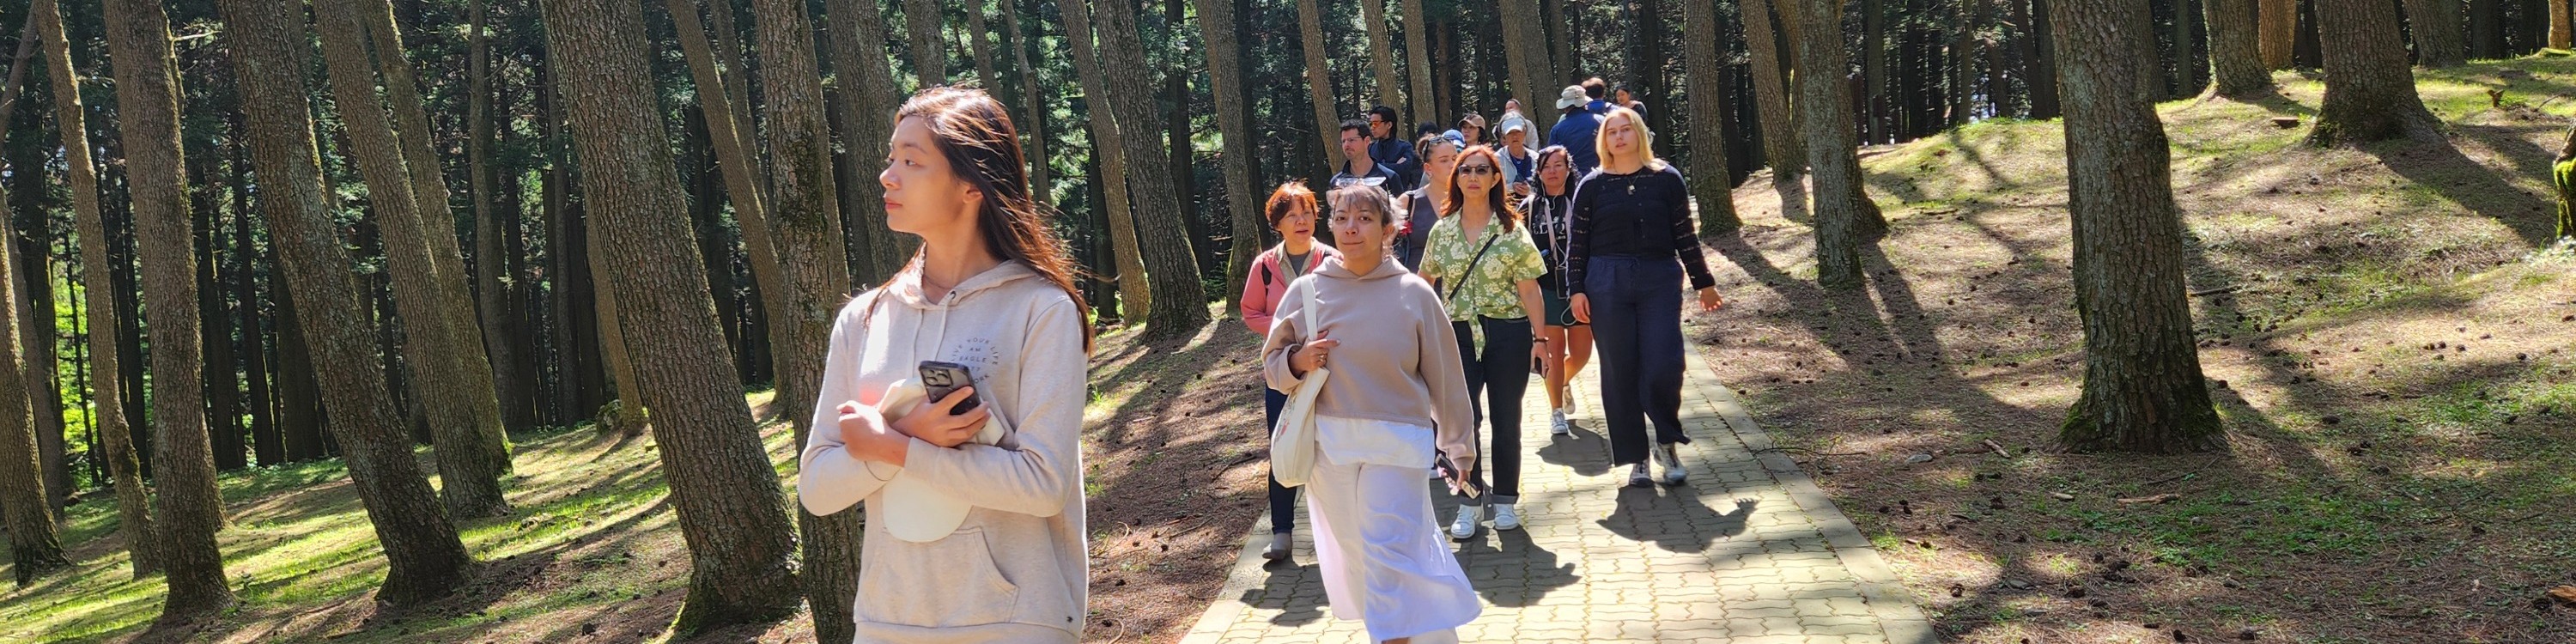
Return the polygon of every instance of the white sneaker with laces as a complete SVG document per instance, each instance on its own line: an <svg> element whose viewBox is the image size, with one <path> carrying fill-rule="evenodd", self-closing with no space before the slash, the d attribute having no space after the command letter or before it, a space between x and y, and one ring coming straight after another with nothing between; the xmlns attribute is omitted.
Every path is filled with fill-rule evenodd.
<svg viewBox="0 0 2576 644"><path fill-rule="evenodd" d="M1458 514L1449 531L1452 537L1459 540L1469 539L1475 536L1481 517L1483 506L1463 505L1458 509Z"/></svg>
<svg viewBox="0 0 2576 644"><path fill-rule="evenodd" d="M1517 514L1514 504L1497 502L1493 504L1494 513L1492 519L1492 525L1495 530L1519 530L1522 526L1521 521Z"/></svg>
<svg viewBox="0 0 2576 644"><path fill-rule="evenodd" d="M1685 481L1686 472L1678 456L1677 444L1661 444L1653 449L1653 455L1663 471L1663 480L1666 485L1680 485Z"/></svg>
<svg viewBox="0 0 2576 644"><path fill-rule="evenodd" d="M1645 462L1640 462L1632 465L1629 475L1629 485L1639 487L1654 485L1654 480L1649 469L1649 465Z"/></svg>
<svg viewBox="0 0 2576 644"><path fill-rule="evenodd" d="M1566 409L1560 408L1551 411L1551 434L1557 436L1567 436L1571 434L1571 426L1568 420Z"/></svg>

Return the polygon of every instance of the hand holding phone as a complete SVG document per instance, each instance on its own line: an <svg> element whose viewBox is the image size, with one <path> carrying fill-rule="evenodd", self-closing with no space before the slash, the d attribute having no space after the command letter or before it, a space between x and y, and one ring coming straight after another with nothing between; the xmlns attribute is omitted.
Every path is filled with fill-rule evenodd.
<svg viewBox="0 0 2576 644"><path fill-rule="evenodd" d="M938 361L922 361L917 368L928 401L932 404L946 403L951 394L957 390L971 388L973 383L969 369L965 365ZM962 415L980 407L980 399L970 393L969 397L950 408L950 415Z"/></svg>

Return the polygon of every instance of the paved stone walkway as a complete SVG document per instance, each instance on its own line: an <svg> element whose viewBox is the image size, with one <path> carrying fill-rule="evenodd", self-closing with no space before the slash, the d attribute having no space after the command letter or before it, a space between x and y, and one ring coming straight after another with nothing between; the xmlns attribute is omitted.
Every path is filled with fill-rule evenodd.
<svg viewBox="0 0 2576 644"><path fill-rule="evenodd" d="M1682 417L1694 442L1681 448L1690 482L1679 487L1625 488L1625 468L1612 469L1594 393L1584 393L1574 437L1549 437L1544 392L1535 378L1525 403L1522 531L1481 530L1474 539L1454 543L1458 559L1487 604L1480 618L1459 630L1467 642L1652 642L1845 644L1929 644L1935 641L1928 623L1869 543L1790 459L1770 448L1770 439L1746 414L1733 392L1718 384L1698 352L1690 351ZM1306 523L1300 520L1294 561L1267 565L1257 556L1270 531L1267 518L1255 525L1224 589L1183 641L1187 643L1255 643L1366 642L1360 622L1335 620L1329 614ZM1577 392L1598 392L1597 365L1586 369ZM1443 531L1455 505L1442 490L1437 503Z"/></svg>

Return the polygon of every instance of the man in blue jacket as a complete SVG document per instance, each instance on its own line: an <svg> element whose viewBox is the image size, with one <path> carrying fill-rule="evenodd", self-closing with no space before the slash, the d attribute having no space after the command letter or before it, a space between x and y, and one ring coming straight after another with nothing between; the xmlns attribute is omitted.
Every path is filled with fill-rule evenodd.
<svg viewBox="0 0 2576 644"><path fill-rule="evenodd" d="M1600 80L1588 80L1582 85L1568 86L1562 90L1555 106L1565 114L1550 131L1548 140L1550 144L1566 147L1575 176L1579 179L1598 165L1596 135L1600 122L1600 111L1606 111L1606 103L1601 101L1604 90Z"/></svg>
<svg viewBox="0 0 2576 644"><path fill-rule="evenodd" d="M1397 136L1399 117L1393 108L1382 104L1372 108L1367 114L1370 141L1368 147L1369 156L1378 162L1387 166L1409 186L1420 185L1422 170L1420 158L1411 142Z"/></svg>

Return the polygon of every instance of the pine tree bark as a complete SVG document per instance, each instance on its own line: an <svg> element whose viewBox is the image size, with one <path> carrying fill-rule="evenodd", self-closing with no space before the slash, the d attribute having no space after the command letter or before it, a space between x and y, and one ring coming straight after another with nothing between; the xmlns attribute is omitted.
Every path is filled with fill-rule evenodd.
<svg viewBox="0 0 2576 644"><path fill-rule="evenodd" d="M2549 26L2547 40L2550 48L2563 49L2576 48L2576 12L2576 5L2561 1L2548 0Z"/></svg>
<svg viewBox="0 0 2576 644"><path fill-rule="evenodd" d="M1164 158L1164 144L1151 134L1165 125L1153 99L1155 95L1146 76L1151 67L1146 63L1134 6L1124 2L1103 2L1096 7L1099 64L1110 85L1095 96L1114 112L1131 170L1130 195L1138 216L1133 218L1151 292L1147 318L1149 336L1164 337L1194 333L1211 317L1197 258L1186 232L1189 213L1184 196L1176 194L1170 168L1152 161Z"/></svg>
<svg viewBox="0 0 2576 644"><path fill-rule="evenodd" d="M917 89L949 84L951 79L946 64L946 53L941 36L944 20L939 0L903 0L906 26L909 32L912 57L919 83Z"/></svg>
<svg viewBox="0 0 2576 644"><path fill-rule="evenodd" d="M625 437L640 437L645 433L649 408L639 390L639 376L633 367L616 299L610 289L600 288L593 291L597 309L599 351L605 365L611 391L615 393L614 408L602 407L597 421L601 427L610 429ZM605 263L601 240L604 235L592 234L587 239L589 261L593 275L604 275L616 268Z"/></svg>
<svg viewBox="0 0 2576 644"><path fill-rule="evenodd" d="M2404 9L2409 27L2408 32L2413 38L2417 63L2428 68L2452 67L2466 62L2465 32L2461 20L2461 7L2456 0L2404 0ZM2566 0L2552 0L2562 15L2570 5Z"/></svg>
<svg viewBox="0 0 2576 644"><path fill-rule="evenodd" d="M460 312L472 310L469 303L456 310L443 282L464 280L461 273L442 271L434 238L448 234L446 227L433 225L413 192L416 185L394 123L376 89L379 84L364 41L369 36L358 5L370 0L322 0L315 5L316 26L335 103L349 141L350 154L369 189L369 202L382 238L395 303L403 318L402 346L416 403L429 418L441 479L441 495L452 517L496 516L510 511L499 481L507 472L492 455L491 434L498 431L497 408L487 368L477 379L463 356L482 357L479 334L457 326Z"/></svg>
<svg viewBox="0 0 2576 644"><path fill-rule="evenodd" d="M2561 240L2576 239L2576 127L2571 127L2567 133L2565 142L2553 161L2552 169L2553 185L2555 189L2555 237Z"/></svg>
<svg viewBox="0 0 2576 644"><path fill-rule="evenodd" d="M157 529L151 516L149 494L143 485L141 457L134 442L136 434L123 405L123 361L132 357L117 340L120 307L113 305L114 282L108 230L99 201L98 172L87 137L86 112L78 89L80 77L73 63L57 3L39 0L30 4L34 29L48 62L55 112L76 218L87 316L93 406L89 413L105 453L96 456L106 461L118 502L119 528L126 537L136 579L163 570ZM20 567L42 573L51 563L43 553L19 553ZM36 537L28 549L54 548L51 559L60 559L59 547L46 537ZM49 514L43 535L52 533ZM12 508L23 505L10 498ZM21 584L29 575L21 572Z"/></svg>
<svg viewBox="0 0 2576 644"><path fill-rule="evenodd" d="M263 301L256 284L256 267L261 264L252 236L249 181L248 144L241 139L242 126L237 115L227 119L227 131L233 138L225 143L230 155L228 170L234 215L231 220L234 268L225 287L233 289L235 300L239 302L237 326L240 334L254 451L260 465L267 466L287 462L287 451L274 413L275 399L270 381L273 371L266 352L270 344L259 305Z"/></svg>
<svg viewBox="0 0 2576 644"><path fill-rule="evenodd" d="M630 339L637 370L646 374L644 396L657 404L652 428L681 530L692 557L690 589L673 627L683 638L709 628L779 619L793 612L801 600L785 501L733 372L699 263L668 260L694 253L679 182L654 97L645 23L638 4L613 0L544 0L548 36L584 175L581 188L614 271L606 274L624 326L657 330ZM812 43L799 3L782 17L774 0L762 0L762 51L772 53L792 26L809 57ZM802 74L802 93L768 91L768 101L820 104L811 58L799 67L790 55L764 57L764 73ZM777 122L807 136L820 129L820 115L807 108L802 116L782 115ZM828 176L828 153L781 162L781 167ZM799 186L829 196L827 181ZM793 147L781 147L782 158L800 153ZM783 17L800 18L792 24L774 24Z"/></svg>
<svg viewBox="0 0 2576 644"><path fill-rule="evenodd" d="M2060 3L2054 29L2063 49L2059 61L2065 84L2065 118L2077 307L2085 330L2086 368L2083 392L2060 430L2060 443L2074 450L2166 453L2220 448L2224 428L2207 393L2197 356L2185 286L2183 226L2171 192L2168 142L2154 108L2157 70L2135 53L2151 46L2150 16L2145 4L2120 0L2071 0Z"/></svg>
<svg viewBox="0 0 2576 644"><path fill-rule="evenodd" d="M287 279L283 265L272 262L274 270L270 288L278 303L274 319L277 326L276 346L279 354L277 411L280 435L287 462L306 462L327 457L331 450L323 426L324 411L314 361L304 339L292 299L292 286L281 281Z"/></svg>
<svg viewBox="0 0 2576 644"><path fill-rule="evenodd" d="M772 407L800 429L810 423L810 411L815 407L832 325L849 289L849 273L822 88L816 59L813 23L800 0L755 0L753 5L761 64L759 71L769 164L767 214L781 269L780 307L768 310L776 383ZM663 328L629 324L627 328ZM644 368L641 373L663 373ZM649 387L644 394L654 400Z"/></svg>
<svg viewBox="0 0 2576 644"><path fill-rule="evenodd" d="M1504 38L1503 48L1512 87L1507 95L1522 101L1524 115L1530 118L1534 127L1529 140L1541 142L1537 147L1544 147L1544 134L1552 125L1556 112L1552 111L1555 89L1549 87L1544 70L1550 66L1545 58L1545 43L1534 34L1538 25L1538 10L1534 0L1498 0L1496 12ZM1693 42L1689 48L1714 48L1717 44ZM1500 142L1498 121L1493 132L1488 135L1491 140ZM1719 33L1714 31L1693 33Z"/></svg>
<svg viewBox="0 0 2576 644"><path fill-rule="evenodd" d="M2285 70L2293 68L2298 32L2300 0L2258 0L2260 55L2267 70Z"/></svg>
<svg viewBox="0 0 2576 644"><path fill-rule="evenodd" d="M1155 296L1144 266L1137 227L1130 206L1129 158L1109 96L1112 92L1102 66L1109 64L1095 48L1088 2L1059 3L1083 96L1090 127L1092 154L1099 166L1095 181L1101 186L1104 198L1098 202L1109 225L1111 254L1116 265L1119 290L1118 305L1121 316L1132 322L1144 320ZM1151 165L1149 155L1137 165ZM1135 135L1144 137L1149 130L1139 130Z"/></svg>
<svg viewBox="0 0 2576 644"><path fill-rule="evenodd" d="M1316 129L1328 166L1318 177L1328 177L1346 163L1338 147L1339 123L1342 119L1337 116L1330 73L1329 50L1322 27L1321 0L1296 0L1304 63L1304 74L1310 90L1310 103L1314 113ZM1087 44L1076 43L1078 48L1088 48ZM1083 61L1083 55L1077 53L1077 62ZM1068 13L1067 24L1073 24Z"/></svg>
<svg viewBox="0 0 2576 644"><path fill-rule="evenodd" d="M1043 20L1032 20L1032 27L1039 27L1039 37L1028 37L1021 27L1017 7L1018 0L999 0L1002 14L1015 60L1015 70L1021 82L1021 95L1013 102L1022 109L1015 122L1024 135L1023 147L1029 164L1032 192L1040 203L1054 204L1049 158L1046 153L1047 141L1046 127L1051 110L1039 80L1036 66L1032 64L1032 50L1043 46Z"/></svg>
<svg viewBox="0 0 2576 644"><path fill-rule="evenodd" d="M48 506L60 515L74 486L68 465L59 387L56 381L55 339L50 264L50 231L40 233L47 241L24 236L25 226L21 225L19 234L0 236L8 251L6 258L16 269L16 278L8 281L17 304L11 310L24 334L0 337L1 342L13 337L21 344L24 359L23 380L31 401L38 459L42 469ZM13 123L29 61L37 55L33 15L23 25L0 98L0 124ZM41 181L41 161L13 163L18 181ZM0 226L19 222L5 190L0 191ZM30 221L41 225L47 215L40 209L29 209ZM0 141L5 141L6 133L0 131ZM41 314L37 302L44 302Z"/></svg>
<svg viewBox="0 0 2576 644"><path fill-rule="evenodd" d="M1858 164L1847 78L1840 71L1848 68L1847 57L1837 26L1841 24L1841 3L1790 3L1789 12L1797 24L1808 27L1804 36L1794 39L1799 55L1797 69L1835 71L1797 74L1798 104L1811 173L1819 285L1831 289L1857 289L1864 285L1859 249L1869 236L1866 220L1876 209L1862 191L1863 172Z"/></svg>
<svg viewBox="0 0 2576 644"><path fill-rule="evenodd" d="M53 510L49 502L25 386L19 346L13 342L0 342L0 519L5 519L16 580L22 589L41 576L70 569L72 564L64 555ZM0 332L16 338L17 316L0 316ZM0 234L14 234L12 223L0 218ZM149 545L134 538L138 533L128 530L129 545ZM12 268L0 262L0 278L8 278ZM137 548L138 557L150 548ZM2 290L0 297L16 297Z"/></svg>
<svg viewBox="0 0 2576 644"><path fill-rule="evenodd" d="M506 430L523 430L533 428L533 376L522 368L514 340L521 333L514 322L520 276L509 272L504 247L502 218L516 214L497 211L491 154L497 136L492 123L491 108L493 93L487 0L468 0L468 43L467 140L469 200L475 228L474 270L476 309L480 316L484 344L494 384L501 426Z"/></svg>
<svg viewBox="0 0 2576 644"><path fill-rule="evenodd" d="M2268 94L2274 91L2274 83L2260 56L2259 11L2257 0L2205 0L2206 22L2209 31L2210 51L2216 93L2221 96L2244 97Z"/></svg>
<svg viewBox="0 0 2576 644"><path fill-rule="evenodd" d="M188 212L186 167L181 140L179 80L167 17L159 0L108 0L103 12L116 85L119 123L136 232L136 252L144 257L141 289L151 311L152 409L157 499L153 528L167 583L163 622L183 622L223 609L234 602L215 537L224 520L206 414L198 273L193 216ZM24 405L0 400L0 415L14 416ZM0 382L0 391L16 392L24 389ZM0 365L0 372L16 373L16 365Z"/></svg>
<svg viewBox="0 0 2576 644"><path fill-rule="evenodd" d="M836 112L840 135L851 162L861 168L885 158L891 125L885 117L897 111L901 98L881 50L887 33L882 13L871 2L846 4L846 10L828 11L831 54L838 84L831 98L839 103ZM847 245L865 260L856 270L861 280L875 284L899 269L904 261L897 246L900 235L886 227L882 185L869 174L854 167L851 180L840 186L844 216L849 219ZM727 85L741 84L740 78L726 77ZM734 113L742 114L746 108L736 107Z"/></svg>
<svg viewBox="0 0 2576 644"><path fill-rule="evenodd" d="M496 329L486 330L480 322L456 235L449 188L431 141L433 135L413 67L406 56L390 0L358 0L354 7L370 42L397 138L420 212L422 236L428 243L430 263L439 272L436 281L450 345L458 348L446 357L448 370L464 381L465 415L471 419L469 449L502 476L512 472L510 448L497 397L497 382L489 347L507 338Z"/></svg>
<svg viewBox="0 0 2576 644"><path fill-rule="evenodd" d="M1242 284L1265 241L1264 227L1251 169L1257 156L1246 102L1250 94L1238 74L1242 68L1242 48L1236 38L1233 0L1193 0L1206 52L1207 66L1222 143L1220 160L1225 180L1225 194L1232 221L1227 284ZM1229 310L1240 304L1242 294L1239 289L1227 289Z"/></svg>
<svg viewBox="0 0 2576 644"><path fill-rule="evenodd" d="M689 0L665 0L687 61L717 160L749 260L750 270L762 309L769 311L789 311L785 297L794 291L788 287L770 228L760 162L754 158L755 150L743 135L749 123L748 107L731 100L735 87L750 80L734 77L717 67L699 16L699 3ZM794 417L804 412L773 405L773 414ZM860 78L856 87L885 87ZM727 9L720 1L713 10L721 12Z"/></svg>
<svg viewBox="0 0 2576 644"><path fill-rule="evenodd" d="M1700 235L1711 236L1733 233L1742 226L1732 202L1732 173L1727 154L1723 112L1722 70L1715 45L1711 43L1686 43L1684 56L1690 83L1688 106L1692 131L1690 142L1690 184L1696 206ZM1714 2L1702 0L1684 0L1685 32L1697 34L1720 33Z"/></svg>
<svg viewBox="0 0 2576 644"><path fill-rule="evenodd" d="M2199 75L2206 67L2193 64L2195 60L2196 36L2202 31L2195 25L2195 15L2190 9L2190 0L2171 0L2172 10L2173 46L2170 52L2173 62L2173 99L2197 95L2202 89Z"/></svg>
<svg viewBox="0 0 2576 644"><path fill-rule="evenodd" d="M2314 145L2327 146L2406 138L2429 142L2441 141L2440 124L2420 101L2399 33L2397 8L2381 0L2320 0L2315 14L2319 21L2326 92L2308 141Z"/></svg>
<svg viewBox="0 0 2576 644"><path fill-rule="evenodd" d="M1767 162L1772 168L1775 185L1785 188L1799 185L1805 175L1806 151L1800 134L1799 113L1791 108L1795 89L1790 85L1789 48L1781 40L1785 35L1774 29L1775 8L1771 0L1740 0L1740 21L1745 34L1754 84L1758 117ZM1794 194L1783 192L1784 204L1792 200L1804 201L1801 187Z"/></svg>
<svg viewBox="0 0 2576 644"><path fill-rule="evenodd" d="M966 17L968 30L965 34L978 72L978 81L981 86L1000 88L1000 80L996 75L996 68L989 41L990 33L985 15L984 0L960 0Z"/></svg>
<svg viewBox="0 0 2576 644"><path fill-rule="evenodd" d="M1429 55L1428 34L1435 28L1426 16L1422 0L1401 0L1400 9L1404 18L1406 51L1412 95L1412 114L1417 122L1440 122L1444 121L1443 108L1452 107L1437 100L1438 93L1434 86ZM1368 6L1375 7L1385 0L1363 0ZM1400 106L1403 102L1393 102L1389 106ZM1380 21L1371 24L1384 24Z"/></svg>
<svg viewBox="0 0 2576 644"><path fill-rule="evenodd" d="M1861 54L1863 58L1861 64L1866 94L1862 99L1859 117L1864 134L1863 145L1894 141L1889 131L1886 104L1888 91L1886 34L1888 11L1884 0L1866 0L1861 3L1863 31ZM2021 0L2015 0L2015 6L2028 6Z"/></svg>
<svg viewBox="0 0 2576 644"><path fill-rule="evenodd" d="M1394 60L1395 50L1384 6L1385 0L1360 0L1364 30L1370 43L1368 54L1375 81L1376 104L1392 106L1401 109L1406 106L1404 81L1397 75ZM1407 20L1407 30L1411 31L1417 23ZM1412 110L1418 115L1422 110Z"/></svg>
<svg viewBox="0 0 2576 644"><path fill-rule="evenodd" d="M211 179L211 157L202 154L189 157L187 164L189 204L183 211L194 218L194 254L204 260L197 263L192 278L197 300L203 361L198 367L204 384L205 412L214 468L219 471L236 471L248 466L249 452L241 422L242 408L240 399L239 364L233 350L233 316L218 278L223 246L217 239L224 229L221 206L215 200L218 189Z"/></svg>
<svg viewBox="0 0 2576 644"><path fill-rule="evenodd" d="M2051 30L2050 3L2059 0L2031 0L2031 26L2034 44L2030 68L2031 117L2038 119L2057 118L2061 113L2056 66L2056 45Z"/></svg>
<svg viewBox="0 0 2576 644"><path fill-rule="evenodd" d="M374 364L368 322L354 277L345 269L352 264L325 200L303 73L307 61L300 9L290 4L247 0L219 0L228 45L261 183L261 206L266 214L283 279L296 305L296 346L309 350L323 401L332 419L327 425L345 455L353 482L391 566L377 598L400 607L447 595L469 576L476 565L463 547L449 515L417 465L404 431L384 402L386 386Z"/></svg>

